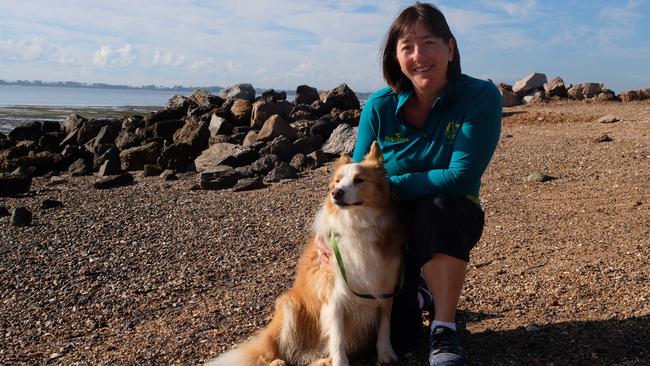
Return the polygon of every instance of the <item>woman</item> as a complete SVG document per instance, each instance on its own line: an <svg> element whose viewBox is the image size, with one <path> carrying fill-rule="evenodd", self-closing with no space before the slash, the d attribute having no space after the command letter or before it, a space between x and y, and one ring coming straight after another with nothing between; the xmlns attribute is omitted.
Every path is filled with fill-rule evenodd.
<svg viewBox="0 0 650 366"><path fill-rule="evenodd" d="M432 296L434 309L430 335L429 365L465 365L465 356L456 332L455 316L471 250L479 240L483 229L484 216L478 200L481 177L495 150L500 135L502 98L494 84L461 74L460 56L456 42L442 13L433 5L417 3L403 11L392 24L386 37L383 54L383 75L389 86L374 93L365 104L361 116L353 160L359 162L370 148L372 141L377 141L384 156L385 166L392 190L400 200L401 212L408 234L408 283L395 300L393 315L393 332L396 340L403 340L421 325L416 299L418 295L418 274L424 279ZM322 262L328 263L331 253L322 240L319 244Z"/></svg>

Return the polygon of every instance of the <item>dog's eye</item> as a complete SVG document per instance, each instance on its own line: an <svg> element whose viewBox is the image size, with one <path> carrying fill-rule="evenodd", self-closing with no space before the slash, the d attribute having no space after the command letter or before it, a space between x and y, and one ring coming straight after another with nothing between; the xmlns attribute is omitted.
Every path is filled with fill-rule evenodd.
<svg viewBox="0 0 650 366"><path fill-rule="evenodd" d="M360 184L364 182L366 180L362 178L354 178L353 183L356 184Z"/></svg>
<svg viewBox="0 0 650 366"><path fill-rule="evenodd" d="M336 179L335 182L335 183L339 183L340 181L340 179Z"/></svg>

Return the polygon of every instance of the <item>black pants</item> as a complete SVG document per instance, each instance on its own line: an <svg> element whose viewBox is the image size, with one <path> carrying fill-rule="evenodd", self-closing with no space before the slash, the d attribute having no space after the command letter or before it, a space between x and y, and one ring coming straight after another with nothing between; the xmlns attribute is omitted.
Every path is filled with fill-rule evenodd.
<svg viewBox="0 0 650 366"><path fill-rule="evenodd" d="M422 322L421 313L417 303L417 292L421 267L432 258L434 254L445 254L469 262L469 254L471 250L478 242L482 234L484 223L484 213L479 206L463 197L457 197L444 194L435 194L420 198L402 205L399 209L399 214L407 236L406 265L406 277L404 285L398 295L394 299L391 324L392 343L398 352L409 349L422 335Z"/></svg>

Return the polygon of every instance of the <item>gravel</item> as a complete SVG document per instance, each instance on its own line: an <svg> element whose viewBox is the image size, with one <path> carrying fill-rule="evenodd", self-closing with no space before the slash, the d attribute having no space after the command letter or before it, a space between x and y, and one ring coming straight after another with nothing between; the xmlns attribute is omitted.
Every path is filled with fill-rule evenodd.
<svg viewBox="0 0 650 366"><path fill-rule="evenodd" d="M22 228L12 225L9 217L0 217L0 364L63 364L67 365L196 364L213 357L253 334L268 322L274 299L291 285L296 262L326 188L329 165L303 174L300 179L278 182L259 190L242 192L190 190L198 181L198 175L181 175L173 182L136 173L134 185L105 190L92 189L96 177L65 177L66 182L51 186L49 178L34 178L31 192L23 196L0 199L0 205L12 210L22 205L34 213L31 225ZM481 198L487 219L482 239L473 252L458 314L463 342L472 365L646 365L650 363L650 275L647 265L650 242L650 101L625 103L557 102L506 109L501 143L485 175ZM427 358L424 340L401 358L397 365L422 365ZM525 178L540 171L556 179L528 182ZM45 198L60 201L64 206L39 210ZM620 116L620 122L605 124L596 121L606 115ZM594 141L605 133L614 140L605 144ZM374 365L372 355L357 364Z"/></svg>

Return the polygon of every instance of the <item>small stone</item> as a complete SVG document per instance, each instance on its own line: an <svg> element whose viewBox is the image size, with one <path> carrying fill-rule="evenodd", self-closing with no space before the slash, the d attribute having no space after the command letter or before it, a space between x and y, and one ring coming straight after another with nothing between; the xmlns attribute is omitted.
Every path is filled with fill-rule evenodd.
<svg viewBox="0 0 650 366"><path fill-rule="evenodd" d="M22 207L16 207L13 212L11 218L12 223L16 226L22 227L23 226L29 226L32 221L32 212L27 209L28 208Z"/></svg>
<svg viewBox="0 0 650 366"><path fill-rule="evenodd" d="M52 208L63 207L63 203L60 201L48 198L41 203L40 209L48 209Z"/></svg>
<svg viewBox="0 0 650 366"><path fill-rule="evenodd" d="M63 355L60 353L53 353L51 354L50 354L49 358L52 359L60 358Z"/></svg>
<svg viewBox="0 0 650 366"><path fill-rule="evenodd" d="M133 176L130 174L125 172L125 173L118 175L110 176L99 180L94 183L93 186L96 189L109 189L132 184L134 180Z"/></svg>
<svg viewBox="0 0 650 366"><path fill-rule="evenodd" d="M48 185L52 186L54 185L58 185L62 184L67 183L68 180L66 178L59 176L52 176L49 181Z"/></svg>
<svg viewBox="0 0 650 366"><path fill-rule="evenodd" d="M264 188L264 184L260 176L259 177L251 178L242 179L238 180L235 186L233 187L233 191L236 192L254 190Z"/></svg>
<svg viewBox="0 0 650 366"><path fill-rule="evenodd" d="M610 142L614 140L608 135L609 134L605 134L607 133L603 134L597 138L596 137L595 142L600 143L606 142Z"/></svg>
<svg viewBox="0 0 650 366"><path fill-rule="evenodd" d="M160 177L167 181L178 180L178 176L177 176L175 171L173 170L167 169L160 174Z"/></svg>
<svg viewBox="0 0 650 366"><path fill-rule="evenodd" d="M605 115L598 119L596 122L601 123L613 123L621 121L621 118L611 115Z"/></svg>
<svg viewBox="0 0 650 366"><path fill-rule="evenodd" d="M556 179L552 177L541 173L533 173L526 177L524 181L532 183L536 182L538 183L545 182Z"/></svg>

